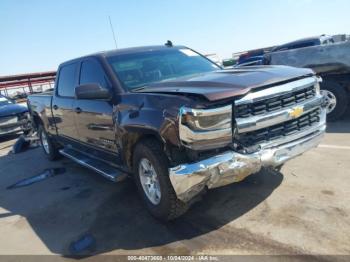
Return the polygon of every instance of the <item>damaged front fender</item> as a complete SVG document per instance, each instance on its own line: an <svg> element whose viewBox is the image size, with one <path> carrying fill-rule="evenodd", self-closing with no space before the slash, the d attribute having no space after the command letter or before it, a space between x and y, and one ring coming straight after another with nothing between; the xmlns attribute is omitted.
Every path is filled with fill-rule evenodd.
<svg viewBox="0 0 350 262"><path fill-rule="evenodd" d="M145 137L155 137L163 146L170 163L173 163L172 150L169 148L181 148L181 143L179 138L178 125L178 114L180 106L189 104L192 100L185 97L171 95L157 94L149 94L129 93L122 96L121 101L116 108L115 116L116 136L117 145L122 154L123 158L130 168L132 165L132 154L133 148L138 141Z"/></svg>

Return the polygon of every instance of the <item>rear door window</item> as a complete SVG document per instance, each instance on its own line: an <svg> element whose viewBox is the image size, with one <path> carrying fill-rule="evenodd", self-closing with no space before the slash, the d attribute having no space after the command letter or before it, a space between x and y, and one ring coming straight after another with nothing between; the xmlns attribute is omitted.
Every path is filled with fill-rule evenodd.
<svg viewBox="0 0 350 262"><path fill-rule="evenodd" d="M77 71L78 63L74 63L66 65L65 65L61 67L59 74L58 83L58 94L59 96L68 97L74 97L74 92L76 80L76 75Z"/></svg>

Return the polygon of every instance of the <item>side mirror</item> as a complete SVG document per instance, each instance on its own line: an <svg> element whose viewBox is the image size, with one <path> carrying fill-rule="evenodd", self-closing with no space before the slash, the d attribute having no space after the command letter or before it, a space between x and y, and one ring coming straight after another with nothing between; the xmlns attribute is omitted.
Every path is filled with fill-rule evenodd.
<svg viewBox="0 0 350 262"><path fill-rule="evenodd" d="M75 95L77 99L109 99L111 98L111 94L110 90L107 89L96 83L86 83L88 84L83 84L76 87L75 88Z"/></svg>

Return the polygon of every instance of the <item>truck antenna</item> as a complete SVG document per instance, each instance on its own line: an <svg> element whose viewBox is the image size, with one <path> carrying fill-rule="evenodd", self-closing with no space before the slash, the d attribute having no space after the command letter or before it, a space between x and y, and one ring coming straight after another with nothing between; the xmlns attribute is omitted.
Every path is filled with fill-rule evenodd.
<svg viewBox="0 0 350 262"><path fill-rule="evenodd" d="M111 20L110 16L108 16L111 29L114 41L115 45L116 50L117 48L117 43L115 35L113 26Z"/></svg>

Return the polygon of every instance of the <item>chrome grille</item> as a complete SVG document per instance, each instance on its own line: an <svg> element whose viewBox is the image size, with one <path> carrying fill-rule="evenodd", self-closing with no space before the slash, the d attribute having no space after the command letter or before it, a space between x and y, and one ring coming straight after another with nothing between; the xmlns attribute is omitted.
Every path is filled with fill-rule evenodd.
<svg viewBox="0 0 350 262"><path fill-rule="evenodd" d="M262 143L268 142L297 133L317 124L320 122L320 117L321 109L317 108L309 112L296 119L291 120L278 124L265 128L241 134L239 134L237 138L241 144L247 147Z"/></svg>
<svg viewBox="0 0 350 262"><path fill-rule="evenodd" d="M266 113L277 111L283 108L289 107L315 97L316 93L315 86L311 84L311 86L304 88L304 89L292 92L286 94L278 95L272 98L265 99L251 103L247 104L243 104L235 106L235 111L234 113L236 118L246 118L251 116L262 115Z"/></svg>

